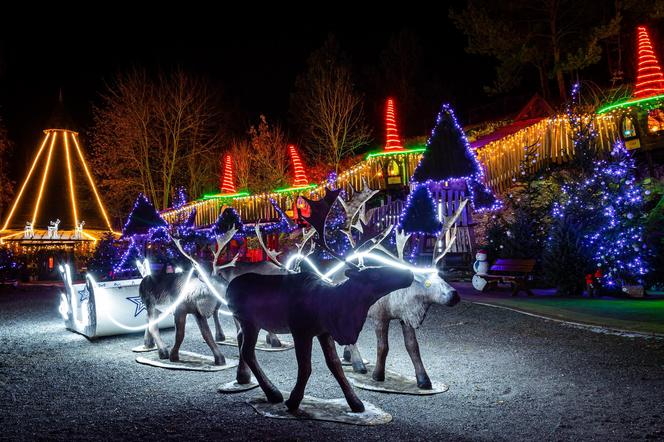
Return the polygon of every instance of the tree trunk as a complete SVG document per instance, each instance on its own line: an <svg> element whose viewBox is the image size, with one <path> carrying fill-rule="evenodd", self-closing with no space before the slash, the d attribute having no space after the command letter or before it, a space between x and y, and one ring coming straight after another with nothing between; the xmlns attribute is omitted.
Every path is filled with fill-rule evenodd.
<svg viewBox="0 0 664 442"><path fill-rule="evenodd" d="M548 101L550 97L550 93L549 89L548 80L545 69L541 66L537 66L538 74L539 72L540 85L542 96L544 100Z"/></svg>
<svg viewBox="0 0 664 442"><path fill-rule="evenodd" d="M565 102L567 99L567 89L566 87L563 73L561 69L557 69L556 74L556 78L558 86L561 102ZM555 62L558 63L558 61Z"/></svg>

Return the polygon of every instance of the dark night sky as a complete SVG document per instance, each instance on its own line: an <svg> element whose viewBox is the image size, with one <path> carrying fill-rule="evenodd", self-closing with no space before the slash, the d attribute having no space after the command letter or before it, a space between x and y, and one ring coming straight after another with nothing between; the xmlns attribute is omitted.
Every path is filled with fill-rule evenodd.
<svg viewBox="0 0 664 442"><path fill-rule="evenodd" d="M239 127L247 126L260 113L284 123L287 116L289 97L297 74L303 70L309 53L320 46L329 32L334 33L343 49L349 56L357 73L378 64L380 55L391 35L401 29L400 25L377 19L351 22L309 23L246 26L228 25L210 27L201 25L204 31L174 32L172 28L143 29L138 31L130 26L121 33L112 33L113 27L88 25L79 32L37 34L30 39L6 38L1 44L0 113L16 146L13 162L22 174L41 137L41 132L57 100L58 90L62 88L66 107L83 134L89 128L91 121L91 107L114 72L133 66L158 67L181 67L207 76L221 91L225 101L233 111ZM440 91L426 98L431 109L431 121L442 100L451 102L458 107L460 115L487 100L481 88L494 76L490 61L464 53L465 37L448 22L446 11L435 25L407 26L417 34L423 47L427 68L440 84ZM383 103L366 103L373 119L379 118Z"/></svg>

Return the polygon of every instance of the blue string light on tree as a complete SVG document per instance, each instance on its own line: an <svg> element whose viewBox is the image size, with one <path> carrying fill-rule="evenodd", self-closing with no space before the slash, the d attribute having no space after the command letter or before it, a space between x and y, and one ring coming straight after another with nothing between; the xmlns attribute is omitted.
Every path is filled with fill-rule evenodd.
<svg viewBox="0 0 664 442"><path fill-rule="evenodd" d="M634 160L621 142L617 142L608 159L594 160L592 173L578 182L562 186L563 201L554 205L553 214L559 218L570 215L583 222L580 226L583 245L588 251L593 261L592 265L601 271L603 283L610 287L642 281L643 276L647 273L647 265L644 258L643 228L638 218L642 212L643 190L636 181Z"/></svg>
<svg viewBox="0 0 664 442"><path fill-rule="evenodd" d="M501 207L501 203L495 197L485 184L484 170L471 147L463 130L457 120L453 110L449 104L443 104L437 117L435 125L427 142L427 147L411 179L413 190L419 185L444 185L448 183L463 182L468 192L471 204L475 211L495 210Z"/></svg>

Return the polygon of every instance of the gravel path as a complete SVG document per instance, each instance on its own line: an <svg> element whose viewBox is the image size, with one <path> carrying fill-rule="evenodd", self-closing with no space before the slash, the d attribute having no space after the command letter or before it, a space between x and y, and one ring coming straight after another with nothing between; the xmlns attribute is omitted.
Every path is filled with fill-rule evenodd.
<svg viewBox="0 0 664 442"><path fill-rule="evenodd" d="M69 439L148 440L214 437L218 439L357 440L611 440L664 438L664 342L593 333L504 310L463 303L454 308L433 307L419 332L422 354L431 378L451 385L448 393L421 397L382 394L358 390L360 397L393 414L393 423L377 427L357 427L340 424L266 419L256 414L245 400L259 391L224 396L216 392L217 386L233 379L234 370L212 373L167 371L137 364L130 349L143 341L140 335L113 337L93 342L65 330L57 312L57 298L53 290L43 289L39 292L0 293L0 440ZM287 394L297 377L293 350L274 353L257 353L266 373ZM325 366L320 349L314 346L313 371L306 394L329 398L343 397L339 388ZM410 375L412 371L397 324L392 324L390 368ZM209 354L193 320L189 322L183 349ZM368 323L359 341L366 359L374 360L375 336ZM223 354L236 357L235 347L221 346ZM168 343L173 341L173 331L163 333Z"/></svg>

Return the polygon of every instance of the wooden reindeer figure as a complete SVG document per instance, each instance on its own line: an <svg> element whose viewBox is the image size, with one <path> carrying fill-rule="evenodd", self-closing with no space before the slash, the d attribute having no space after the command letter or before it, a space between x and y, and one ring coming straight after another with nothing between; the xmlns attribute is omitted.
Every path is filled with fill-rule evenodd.
<svg viewBox="0 0 664 442"><path fill-rule="evenodd" d="M223 338L223 330L219 321L218 312L222 302L218 297L226 291L227 283L223 278L216 276L219 270L235 264L237 256L228 264L221 266L216 265L218 256L237 231L233 228L221 237L217 237L217 250L214 254L213 269L213 275L208 278L199 264L185 252L180 243L180 239L173 239L176 246L181 253L191 261L199 274L198 278L190 278L184 273L163 273L155 275L149 274L143 278L139 286L139 293L147 311L148 323L144 338L144 346L150 348L156 343L161 359L169 359L174 362L179 361L179 350L184 338L187 314L193 314L204 339L214 354L215 365L225 365L225 359L215 342L206 319L213 315L217 336ZM155 319L159 316L159 307L171 305L179 299L181 299L174 312L176 333L174 347L170 351L161 338Z"/></svg>
<svg viewBox="0 0 664 442"><path fill-rule="evenodd" d="M456 290L446 282L440 274L436 273L416 274L412 286L395 291L377 301L369 310L368 315L374 322L377 341L376 365L371 377L377 381L384 381L386 360L389 349L389 325L392 320L397 320L401 323L405 346L415 369L417 384L420 389L432 389L432 384L423 364L415 331L422 323L430 306L434 304L453 306L459 302L460 298ZM468 201L464 200L459 206L454 215L445 221L442 231L435 241L437 245L444 234L448 238L445 250L437 256L434 252L431 268L435 269L439 261L449 252L456 238L456 227L452 228ZM410 236L398 231L396 237L397 256L392 255L388 250L379 245L377 248L399 262L406 264L403 255L404 247ZM357 346L349 346L344 353L344 358L351 360L355 372L367 373Z"/></svg>
<svg viewBox="0 0 664 442"><path fill-rule="evenodd" d="M387 268L370 268L360 269L354 266L346 271L348 280L336 286L323 281L318 276L308 272L280 275L263 275L250 273L239 276L230 283L227 292L228 307L242 328L237 338L240 344L240 361L237 372L237 381L242 384L249 383L252 371L268 400L273 403L282 402L283 396L261 369L255 355L255 346L259 330L265 329L274 333L292 333L298 365L297 382L286 403L289 410L297 409L302 399L311 370L312 341L315 336L321 345L327 365L339 384L352 411L361 413L365 408L345 377L333 341L343 344L355 343L365 321L370 306L391 291L409 286L413 280L413 275L410 271ZM325 197L317 201L308 201L311 208L311 215L308 220L318 234L316 242L336 258L346 261L329 248L325 242L325 221L332 205L337 199L339 192L326 190ZM380 239L372 242L369 247L374 247L387 235L383 235ZM365 243L356 250L361 250Z"/></svg>

